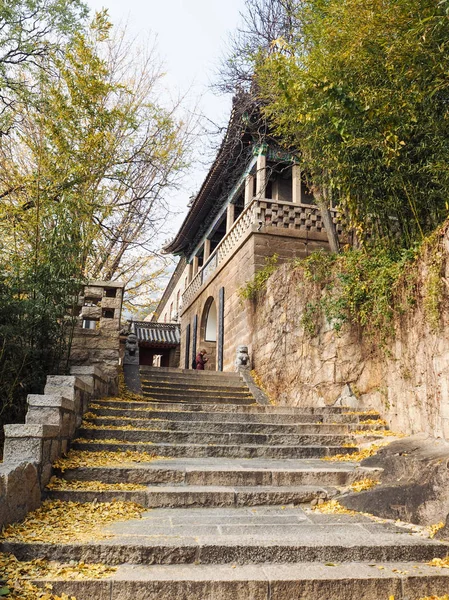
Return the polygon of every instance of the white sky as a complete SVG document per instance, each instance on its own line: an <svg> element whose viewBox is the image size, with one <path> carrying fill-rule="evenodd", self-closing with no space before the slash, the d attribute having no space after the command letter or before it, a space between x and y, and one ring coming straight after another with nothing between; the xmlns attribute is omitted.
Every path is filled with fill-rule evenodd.
<svg viewBox="0 0 449 600"><path fill-rule="evenodd" d="M172 97L188 92L192 106L200 97L200 110L207 118L222 125L226 123L230 113L230 97L218 97L208 89L213 78L221 56L225 53L228 34L234 30L239 22L239 11L243 9L243 0L86 0L92 10L107 8L114 25L126 23L130 35L136 36L144 42L156 35L158 51L167 73L165 85L169 89ZM182 191L173 195L170 201L174 208L184 211L190 195L198 190L207 170L205 165L201 163L202 156L194 165L190 173L185 179ZM175 233L183 219L181 215L173 220L171 235Z"/></svg>

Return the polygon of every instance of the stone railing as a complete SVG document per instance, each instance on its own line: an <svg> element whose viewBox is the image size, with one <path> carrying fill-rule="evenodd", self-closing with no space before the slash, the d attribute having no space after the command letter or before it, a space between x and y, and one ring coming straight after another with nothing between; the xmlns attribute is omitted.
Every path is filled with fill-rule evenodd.
<svg viewBox="0 0 449 600"><path fill-rule="evenodd" d="M326 231L319 208L315 205L303 204L267 199L260 199L254 198L237 219L230 230L221 241L202 268L193 278L182 295L182 306L187 308L203 285L223 262L234 252L249 231L254 228L271 227L301 231L306 235L310 232L322 233ZM332 210L333 218L338 234L342 235L342 230L338 220L338 211Z"/></svg>
<svg viewBox="0 0 449 600"><path fill-rule="evenodd" d="M43 492L50 479L54 461L67 451L91 399L107 394L109 377L96 367L73 367L71 376L48 376L43 395L32 394L27 397L28 407L25 424L12 424L4 426L5 436L3 462L0 466L0 527L21 519L29 512L40 505Z"/></svg>
<svg viewBox="0 0 449 600"><path fill-rule="evenodd" d="M193 278L182 295L182 306L186 308L202 286L218 267L233 251L237 247L244 236L251 228L254 223L256 206L256 202L254 199L244 210L235 222L232 227L219 244L198 273Z"/></svg>
<svg viewBox="0 0 449 600"><path fill-rule="evenodd" d="M311 232L311 231L319 233L324 232L325 228L320 210L316 205L300 204L265 199L257 201L256 215L258 219L265 226ZM342 235L342 230L338 220L338 212L332 209L333 218L338 234Z"/></svg>

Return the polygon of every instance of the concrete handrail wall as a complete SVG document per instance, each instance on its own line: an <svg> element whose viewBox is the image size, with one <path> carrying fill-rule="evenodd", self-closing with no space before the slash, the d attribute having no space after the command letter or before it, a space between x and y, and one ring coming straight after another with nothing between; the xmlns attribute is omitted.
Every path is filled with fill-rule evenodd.
<svg viewBox="0 0 449 600"><path fill-rule="evenodd" d="M51 477L53 462L67 451L91 399L107 395L110 378L97 367L81 366L71 368L71 376L48 376L43 395L29 395L27 400L28 406L25 424L13 424L4 426L5 437L3 462L0 466L0 527L24 518L27 513L40 505L43 492Z"/></svg>

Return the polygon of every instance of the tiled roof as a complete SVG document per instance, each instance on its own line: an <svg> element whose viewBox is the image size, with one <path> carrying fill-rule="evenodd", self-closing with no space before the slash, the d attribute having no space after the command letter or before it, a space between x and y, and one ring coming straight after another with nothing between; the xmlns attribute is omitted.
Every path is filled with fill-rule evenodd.
<svg viewBox="0 0 449 600"><path fill-rule="evenodd" d="M180 329L180 325L176 324L169 324L141 321L143 322L131 322L131 331L136 334L139 342L143 342L160 345L168 345L172 346L180 344L181 338Z"/></svg>

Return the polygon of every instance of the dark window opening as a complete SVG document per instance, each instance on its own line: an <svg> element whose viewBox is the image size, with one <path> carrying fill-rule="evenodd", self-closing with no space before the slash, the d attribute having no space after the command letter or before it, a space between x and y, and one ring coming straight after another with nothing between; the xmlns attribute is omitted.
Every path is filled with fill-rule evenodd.
<svg viewBox="0 0 449 600"><path fill-rule="evenodd" d="M105 296L109 298L116 298L117 292L117 288L106 288L105 291Z"/></svg>
<svg viewBox="0 0 449 600"><path fill-rule="evenodd" d="M102 312L102 317L104 318L113 319L114 317L115 312L114 309L103 309Z"/></svg>

